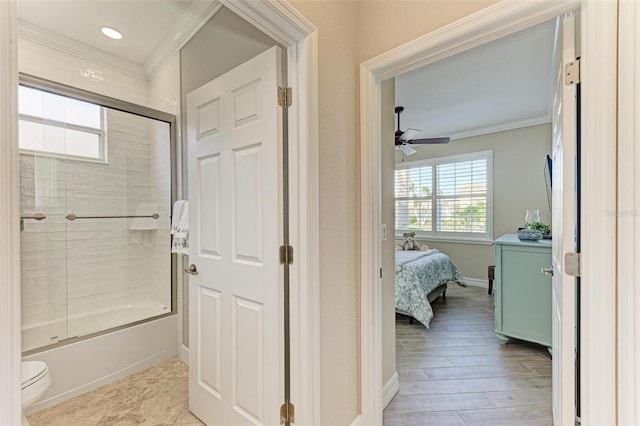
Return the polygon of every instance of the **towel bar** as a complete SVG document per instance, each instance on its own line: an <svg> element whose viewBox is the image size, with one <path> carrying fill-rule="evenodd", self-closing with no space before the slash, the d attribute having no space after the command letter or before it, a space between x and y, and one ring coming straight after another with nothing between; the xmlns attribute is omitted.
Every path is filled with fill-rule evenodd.
<svg viewBox="0 0 640 426"><path fill-rule="evenodd" d="M42 213L37 213L31 216L21 216L20 218L21 220L28 219L33 219L39 221L44 220L46 217L47 216Z"/></svg>
<svg viewBox="0 0 640 426"><path fill-rule="evenodd" d="M158 219L160 214L155 213L151 215L134 215L112 216L78 216L72 213L71 213L64 217L69 221L73 221L77 219L98 219L121 218L149 218Z"/></svg>

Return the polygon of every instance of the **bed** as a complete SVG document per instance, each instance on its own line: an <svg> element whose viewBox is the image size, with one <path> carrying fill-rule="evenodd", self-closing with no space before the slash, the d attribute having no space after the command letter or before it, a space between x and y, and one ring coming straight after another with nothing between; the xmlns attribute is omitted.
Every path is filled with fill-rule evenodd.
<svg viewBox="0 0 640 426"><path fill-rule="evenodd" d="M395 276L395 300L396 312L417 320L428 328L430 321L434 315L430 304L441 294L446 297L447 282L454 282L461 286L466 287L461 274L450 258L436 249L430 249L425 251L395 251L395 258L396 269Z"/></svg>

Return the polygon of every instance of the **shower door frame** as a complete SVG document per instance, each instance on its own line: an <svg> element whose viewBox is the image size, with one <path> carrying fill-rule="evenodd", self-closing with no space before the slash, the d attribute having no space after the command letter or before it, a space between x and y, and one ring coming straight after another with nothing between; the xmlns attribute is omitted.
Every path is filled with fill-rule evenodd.
<svg viewBox="0 0 640 426"><path fill-rule="evenodd" d="M171 180L169 213L177 197L177 119L175 115L136 104L70 86L24 73L19 73L19 84L70 98L79 100L115 110L167 123L170 127L169 134L170 140L169 144L170 156ZM58 342L22 352L22 356L26 356L95 337L166 317L177 314L177 257L176 253L171 253L171 310L168 312L103 330L80 336L71 337Z"/></svg>

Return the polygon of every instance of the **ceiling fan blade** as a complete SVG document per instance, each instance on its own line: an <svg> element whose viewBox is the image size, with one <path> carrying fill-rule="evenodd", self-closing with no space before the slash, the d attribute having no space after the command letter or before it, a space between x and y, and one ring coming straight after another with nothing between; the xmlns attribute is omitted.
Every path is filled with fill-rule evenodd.
<svg viewBox="0 0 640 426"><path fill-rule="evenodd" d="M428 138L416 139L408 140L407 143L415 145L430 144L445 144L449 143L450 139L449 137L440 137L438 138Z"/></svg>
<svg viewBox="0 0 640 426"><path fill-rule="evenodd" d="M415 154L417 151L410 146L406 144L402 144L397 146L397 148L401 150L406 156L409 156Z"/></svg>
<svg viewBox="0 0 640 426"><path fill-rule="evenodd" d="M423 132L421 130L410 128L406 129L404 132L400 130L400 114L404 109L403 107L399 106L394 109L398 117L398 128L395 132L395 146L399 149L406 155L411 155L418 151L407 145L439 144L445 144L449 143L450 137L426 138L414 139Z"/></svg>
<svg viewBox="0 0 640 426"><path fill-rule="evenodd" d="M402 141L407 141L407 142L411 140L420 134L423 131L416 129L408 128L399 136L399 140Z"/></svg>

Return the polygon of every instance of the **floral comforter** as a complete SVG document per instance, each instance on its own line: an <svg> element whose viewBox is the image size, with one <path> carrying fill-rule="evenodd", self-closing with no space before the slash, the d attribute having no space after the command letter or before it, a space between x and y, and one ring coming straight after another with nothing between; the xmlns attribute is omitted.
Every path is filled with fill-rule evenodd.
<svg viewBox="0 0 640 426"><path fill-rule="evenodd" d="M430 321L434 315L427 296L433 290L443 284L452 281L462 286L466 287L461 274L448 256L435 249L424 251L396 251L395 298L395 305L397 310L410 315L428 328Z"/></svg>

